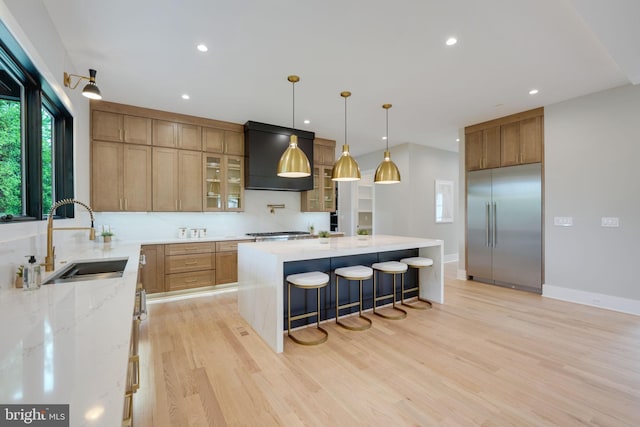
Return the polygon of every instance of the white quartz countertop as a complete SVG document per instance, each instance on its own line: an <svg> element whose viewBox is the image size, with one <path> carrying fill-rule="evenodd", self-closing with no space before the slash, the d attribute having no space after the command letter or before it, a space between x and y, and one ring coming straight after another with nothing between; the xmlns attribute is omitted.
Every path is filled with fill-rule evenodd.
<svg viewBox="0 0 640 427"><path fill-rule="evenodd" d="M275 256L283 262L343 256L408 249L419 247L438 246L444 244L441 240L399 236L381 235L375 235L364 238L356 236L336 237L330 237L325 244L319 239L307 239L283 241L267 241L261 242L239 243L239 247L247 247Z"/></svg>
<svg viewBox="0 0 640 427"><path fill-rule="evenodd" d="M2 404L70 404L70 426L121 426L131 329L137 278L140 243L116 243L106 249L102 243L90 242L58 248L56 270L64 267L63 261L91 260L128 257L128 262L123 275L119 278L50 285L43 285L39 290L5 289L0 291L0 397ZM43 282L56 271L43 274Z"/></svg>

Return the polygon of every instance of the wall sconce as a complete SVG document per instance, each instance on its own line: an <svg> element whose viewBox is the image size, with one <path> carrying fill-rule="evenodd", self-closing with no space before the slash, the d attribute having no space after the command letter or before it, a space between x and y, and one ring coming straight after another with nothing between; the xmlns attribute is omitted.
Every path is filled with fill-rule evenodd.
<svg viewBox="0 0 640 427"><path fill-rule="evenodd" d="M89 77L73 74L69 74L64 71L64 78L63 82L65 87L68 87L73 90L77 87L82 80L89 80L88 84L83 88L82 93L85 97L98 100L102 99L102 97L99 89L95 83L96 70L92 69L89 69ZM72 76L78 78L74 85L71 84L71 80Z"/></svg>

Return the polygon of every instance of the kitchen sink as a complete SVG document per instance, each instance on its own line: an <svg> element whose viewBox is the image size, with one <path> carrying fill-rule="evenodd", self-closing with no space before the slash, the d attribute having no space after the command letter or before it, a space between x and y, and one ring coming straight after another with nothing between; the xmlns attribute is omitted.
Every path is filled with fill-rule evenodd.
<svg viewBox="0 0 640 427"><path fill-rule="evenodd" d="M47 280L44 284L66 283L80 281L88 281L122 277L125 268L127 263L128 258L114 258L95 261L82 261L71 263L62 270Z"/></svg>

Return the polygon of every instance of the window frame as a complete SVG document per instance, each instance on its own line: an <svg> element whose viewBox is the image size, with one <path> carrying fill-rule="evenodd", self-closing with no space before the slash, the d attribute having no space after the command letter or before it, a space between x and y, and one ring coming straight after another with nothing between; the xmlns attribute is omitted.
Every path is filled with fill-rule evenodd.
<svg viewBox="0 0 640 427"><path fill-rule="evenodd" d="M0 20L0 59L6 67L9 67L22 84L24 93L22 113L23 117L22 130L23 147L22 156L23 167L22 178L23 200L23 215L0 218L0 224L6 223L44 220L48 214L50 206L42 206L42 109L44 107L52 114L54 121L52 154L53 153L52 171L55 188L53 189L55 201L74 197L73 118L51 86L38 71L25 52ZM73 218L75 214L74 204L63 206L56 211L55 218Z"/></svg>

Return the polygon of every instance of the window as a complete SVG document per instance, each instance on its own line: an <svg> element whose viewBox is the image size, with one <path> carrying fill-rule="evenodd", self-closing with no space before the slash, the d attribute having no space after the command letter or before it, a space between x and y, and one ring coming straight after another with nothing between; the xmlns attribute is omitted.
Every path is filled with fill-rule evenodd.
<svg viewBox="0 0 640 427"><path fill-rule="evenodd" d="M73 197L73 125L72 118L51 87L35 68L25 53L4 25L0 21L0 222L6 222L45 219L53 203L61 199ZM74 217L74 206L68 205L60 208L55 216Z"/></svg>
<svg viewBox="0 0 640 427"><path fill-rule="evenodd" d="M23 142L22 125L23 87L4 65L0 62L0 215L8 215L18 216L24 214L22 182L23 178Z"/></svg>

